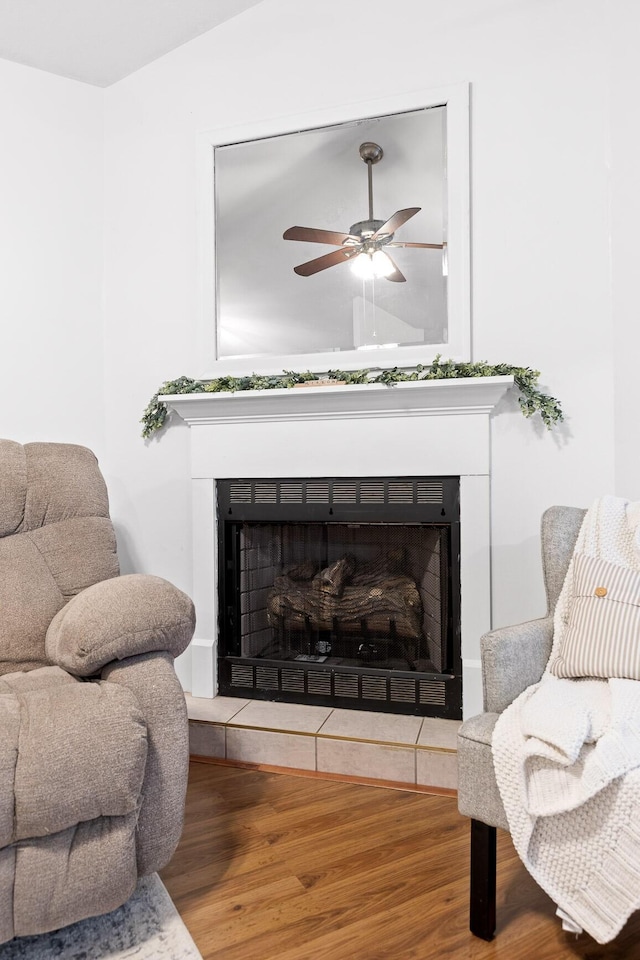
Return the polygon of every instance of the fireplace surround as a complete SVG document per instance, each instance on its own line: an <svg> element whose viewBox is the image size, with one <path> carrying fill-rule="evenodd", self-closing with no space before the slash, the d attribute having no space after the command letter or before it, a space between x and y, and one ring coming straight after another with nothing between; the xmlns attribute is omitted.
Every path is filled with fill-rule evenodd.
<svg viewBox="0 0 640 960"><path fill-rule="evenodd" d="M219 690L226 695L461 719L459 531L459 479L452 477L323 478L222 479L217 482L219 635L218 656Z"/></svg>
<svg viewBox="0 0 640 960"><path fill-rule="evenodd" d="M188 424L192 504L193 580L191 588L197 611L196 634L185 659L183 681L195 697L215 697L219 691L218 662L219 625L217 481L238 478L378 478L388 473L395 478L458 477L460 514L460 640L463 718L483 709L479 639L491 626L491 414L513 383L513 377L478 377L399 383L390 387L378 384L212 394L185 394L165 397L169 408Z"/></svg>

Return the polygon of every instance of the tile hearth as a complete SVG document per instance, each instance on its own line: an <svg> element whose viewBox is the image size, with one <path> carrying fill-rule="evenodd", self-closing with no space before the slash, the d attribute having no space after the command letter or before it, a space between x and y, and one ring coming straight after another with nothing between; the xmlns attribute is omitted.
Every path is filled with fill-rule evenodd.
<svg viewBox="0 0 640 960"><path fill-rule="evenodd" d="M408 787L427 787L455 790L457 786L456 739L459 721L441 719L218 696L212 699L187 696L187 704L190 723L190 749L191 755L239 762L377 780Z"/></svg>

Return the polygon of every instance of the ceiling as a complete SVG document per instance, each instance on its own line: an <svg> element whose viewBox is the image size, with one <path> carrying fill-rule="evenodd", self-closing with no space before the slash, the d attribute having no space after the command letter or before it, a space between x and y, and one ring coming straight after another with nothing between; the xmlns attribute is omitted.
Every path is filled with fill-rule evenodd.
<svg viewBox="0 0 640 960"><path fill-rule="evenodd" d="M258 4L262 0L0 0L0 58L101 87L107 87L174 49Z"/></svg>

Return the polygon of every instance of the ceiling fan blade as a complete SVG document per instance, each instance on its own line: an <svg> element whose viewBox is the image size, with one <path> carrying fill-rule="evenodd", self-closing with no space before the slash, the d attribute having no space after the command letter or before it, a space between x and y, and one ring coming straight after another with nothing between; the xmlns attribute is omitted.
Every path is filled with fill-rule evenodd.
<svg viewBox="0 0 640 960"><path fill-rule="evenodd" d="M446 244L440 243L429 243L411 242L393 241L386 246L395 247L423 248L436 249L443 249Z"/></svg>
<svg viewBox="0 0 640 960"><path fill-rule="evenodd" d="M323 256L316 258L294 267L294 272L302 277L310 276L325 269L350 259L358 252L358 248L346 247L332 252Z"/></svg>
<svg viewBox="0 0 640 960"><path fill-rule="evenodd" d="M393 260L385 250L384 254L389 260L394 268L392 273L388 274L385 279L396 282L405 282L406 279Z"/></svg>
<svg viewBox="0 0 640 960"><path fill-rule="evenodd" d="M344 245L346 240L352 240L358 242L359 238L351 235L327 230L297 226L293 226L286 230L283 235L283 239L323 243L340 246Z"/></svg>
<svg viewBox="0 0 640 960"><path fill-rule="evenodd" d="M418 207L408 208L396 211L389 220L386 221L373 235L370 239L375 240L381 235L386 234L386 235L395 233L396 230L422 209Z"/></svg>

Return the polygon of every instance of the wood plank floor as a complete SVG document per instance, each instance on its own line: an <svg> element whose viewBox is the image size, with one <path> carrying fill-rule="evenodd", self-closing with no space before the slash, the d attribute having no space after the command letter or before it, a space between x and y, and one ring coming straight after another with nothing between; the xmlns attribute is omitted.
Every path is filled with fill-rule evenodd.
<svg viewBox="0 0 640 960"><path fill-rule="evenodd" d="M499 831L498 865L498 933L493 943L482 942L468 933L468 821L459 815L454 798L193 762L191 766L184 834L174 858L161 876L205 960L432 960L449 957L464 960L588 960L640 960L640 913L635 914L614 942L600 947L586 933L577 938L562 931L551 901L541 892L519 861L508 836Z"/></svg>

